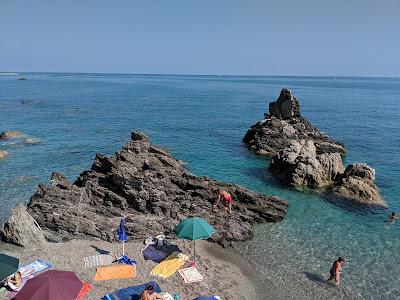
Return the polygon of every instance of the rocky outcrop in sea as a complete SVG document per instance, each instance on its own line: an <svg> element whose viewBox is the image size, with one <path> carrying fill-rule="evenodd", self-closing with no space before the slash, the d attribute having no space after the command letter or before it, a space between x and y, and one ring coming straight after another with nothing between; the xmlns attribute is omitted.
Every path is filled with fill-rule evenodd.
<svg viewBox="0 0 400 300"><path fill-rule="evenodd" d="M47 240L58 241L76 238L97 238L110 241L117 238L116 231L121 215L126 217L126 232L130 238L142 239L148 235L169 234L178 222L190 216L198 216L205 219L216 228L217 232L212 237L212 241L225 245L233 241L246 241L253 237L252 224L260 222L276 222L283 219L288 206L287 202L277 197L257 194L237 185L221 182L205 177L194 176L187 171L184 166L165 149L150 144L148 137L138 132L132 132L131 141L113 156L97 154L91 170L82 172L74 183L70 183L66 177L58 173L53 173L50 185L40 185L37 192L31 197L27 211L39 224L44 230ZM212 209L219 189L227 190L233 197L233 210L230 216L224 208Z"/></svg>
<svg viewBox="0 0 400 300"><path fill-rule="evenodd" d="M8 152L4 150L0 150L0 159L4 158L10 154Z"/></svg>
<svg viewBox="0 0 400 300"><path fill-rule="evenodd" d="M272 156L270 171L283 183L297 187L306 187L312 189L319 189L323 188L337 196L364 204L386 206L375 183L375 171L365 164L358 163L350 165L346 168L343 164L342 157L346 152L343 144L335 141L314 126L300 114L300 105L298 101L289 90L283 88L278 99L269 105L269 113L265 115L265 119L257 123L250 128L243 139L250 149L260 154Z"/></svg>
<svg viewBox="0 0 400 300"><path fill-rule="evenodd" d="M18 131L11 130L7 130L0 133L0 139L7 139L21 137L23 135L22 132Z"/></svg>
<svg viewBox="0 0 400 300"><path fill-rule="evenodd" d="M269 108L269 113L264 114L265 118L249 128L243 140L248 146L249 149L261 155L274 156L280 151L289 146L291 141L311 140L315 144L316 150L318 154L327 153L339 153L342 155L346 154L346 150L343 144L332 139L313 125L305 118L300 115L300 105L298 101L292 94L290 90L286 89L282 89L279 98L274 102L270 103Z"/></svg>

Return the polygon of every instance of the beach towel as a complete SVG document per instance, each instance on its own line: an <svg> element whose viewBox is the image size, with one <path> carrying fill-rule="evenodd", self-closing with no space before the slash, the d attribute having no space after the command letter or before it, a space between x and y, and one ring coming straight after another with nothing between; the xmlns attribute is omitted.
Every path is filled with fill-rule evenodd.
<svg viewBox="0 0 400 300"><path fill-rule="evenodd" d="M148 285L152 285L154 287L154 291L158 293L161 293L161 289L157 283L153 281L141 285L128 287L103 296L102 300L139 300L141 294Z"/></svg>
<svg viewBox="0 0 400 300"><path fill-rule="evenodd" d="M20 271L23 278L26 277L30 278L37 275L42 272L53 268L53 265L43 260L39 259L27 264L23 265L19 267L19 271Z"/></svg>
<svg viewBox="0 0 400 300"><path fill-rule="evenodd" d="M136 277L136 266L134 265L127 265L123 264L123 265L108 266L100 267L97 268L94 280L97 281L115 279L132 278Z"/></svg>
<svg viewBox="0 0 400 300"><path fill-rule="evenodd" d="M100 255L91 256L87 257L84 257L84 261L85 267L89 267L104 266L111 265L115 260L115 258L111 255L100 254Z"/></svg>
<svg viewBox="0 0 400 300"><path fill-rule="evenodd" d="M164 260L154 267L152 271L151 270L151 275L160 276L158 277L166 278L172 275L180 268L189 260L189 257L181 253L177 253L175 252L169 256Z"/></svg>
<svg viewBox="0 0 400 300"><path fill-rule="evenodd" d="M84 298L86 295L86 294L90 292L90 291L93 287L90 283L86 282L83 282L83 286L76 299L76 300L80 300Z"/></svg>
<svg viewBox="0 0 400 300"><path fill-rule="evenodd" d="M160 262L168 256L168 253L165 252L161 250L156 249L154 246L150 245L147 246L147 247L142 250L143 258L144 256L145 260L150 260L158 263Z"/></svg>
<svg viewBox="0 0 400 300"><path fill-rule="evenodd" d="M181 269L178 271L184 280L185 283L190 283L199 282L203 280L203 277L198 270L194 267L187 267L189 268Z"/></svg>

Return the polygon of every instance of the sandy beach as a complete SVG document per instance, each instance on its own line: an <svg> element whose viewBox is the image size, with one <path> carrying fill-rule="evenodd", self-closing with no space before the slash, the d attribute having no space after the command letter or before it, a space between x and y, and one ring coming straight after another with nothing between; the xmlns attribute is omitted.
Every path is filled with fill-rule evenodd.
<svg viewBox="0 0 400 300"><path fill-rule="evenodd" d="M110 254L117 255L122 251L121 243L112 243L96 240L73 240L68 242L58 243L49 243L43 247L36 249L23 248L4 243L0 243L0 251L20 258L20 264L27 263L39 258L51 262L56 269L74 271L80 279L92 283L94 288L84 299L99 299L105 294L129 286L142 284L154 280L159 284L163 292L173 293L177 291L182 299L193 299L200 296L218 295L223 299L266 299L270 297L258 295L256 284L260 282L250 262L241 257L232 249L224 249L218 245L203 241L196 242L196 257L197 267L204 278L203 282L189 284L185 284L178 272L166 279L154 277L150 273L156 263L144 260L140 250L144 247L142 242L137 241L127 242L125 246L125 250L129 257L137 261L137 277L133 279L124 279L104 281L92 281L96 271L96 267L85 267L83 257L100 254L95 249L110 250ZM193 253L192 242L179 241L172 241L179 246L183 253L192 257Z"/></svg>

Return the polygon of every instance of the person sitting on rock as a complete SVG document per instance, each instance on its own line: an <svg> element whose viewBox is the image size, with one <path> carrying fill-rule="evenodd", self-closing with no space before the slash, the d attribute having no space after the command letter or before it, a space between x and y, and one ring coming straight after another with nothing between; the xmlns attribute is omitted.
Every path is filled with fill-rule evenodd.
<svg viewBox="0 0 400 300"><path fill-rule="evenodd" d="M340 282L340 274L342 271L342 270L341 266L344 264L345 260L343 256L340 256L333 264L331 269L330 270L330 277L327 281L334 280L336 285L338 286Z"/></svg>
<svg viewBox="0 0 400 300"><path fill-rule="evenodd" d="M7 280L7 285L11 290L15 291L19 291L22 287L22 277L21 272L17 271L11 278Z"/></svg>
<svg viewBox="0 0 400 300"><path fill-rule="evenodd" d="M162 298L159 294L154 291L154 287L151 285L147 285L144 291L142 292L140 296L140 300L149 300L162 299Z"/></svg>
<svg viewBox="0 0 400 300"><path fill-rule="evenodd" d="M394 212L393 211L389 217L389 221L392 222L393 222L398 219L398 217L396 213Z"/></svg>
<svg viewBox="0 0 400 300"><path fill-rule="evenodd" d="M221 190L218 191L218 197L216 202L215 205L217 207L220 200L222 199L224 203L224 204L228 209L229 214L231 214L232 210L232 204L233 200L231 194L226 191L221 189ZM214 206L213 204L213 208L214 210Z"/></svg>

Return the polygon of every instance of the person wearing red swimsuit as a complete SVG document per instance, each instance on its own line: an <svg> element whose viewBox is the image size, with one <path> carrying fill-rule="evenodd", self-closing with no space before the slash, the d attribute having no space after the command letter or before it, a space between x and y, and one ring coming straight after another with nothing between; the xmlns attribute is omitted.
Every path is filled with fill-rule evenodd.
<svg viewBox="0 0 400 300"><path fill-rule="evenodd" d="M217 207L218 207L218 204L221 199L223 200L224 205L228 207L228 211L230 215L232 211L232 205L233 199L232 197L227 191L223 190L219 190L218 193L218 197L216 203L213 205L213 209L214 209L214 205Z"/></svg>

